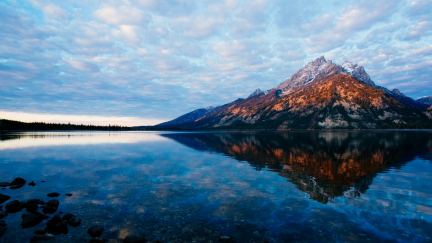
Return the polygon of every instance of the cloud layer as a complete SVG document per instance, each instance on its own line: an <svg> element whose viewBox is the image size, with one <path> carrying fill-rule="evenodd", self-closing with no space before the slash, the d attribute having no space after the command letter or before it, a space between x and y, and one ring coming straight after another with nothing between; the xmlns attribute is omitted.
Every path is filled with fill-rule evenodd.
<svg viewBox="0 0 432 243"><path fill-rule="evenodd" d="M431 0L381 1L315 1L251 0L247 1L233 0L217 1L153 0L93 1L9 1L0 2L0 109L9 111L151 118L156 119L169 119L196 108L222 104L237 98L246 96L256 88L266 89L274 87L311 59L323 55L337 62L348 60L364 65L374 81L389 88L397 88L413 98L432 94L432 4Z"/></svg>

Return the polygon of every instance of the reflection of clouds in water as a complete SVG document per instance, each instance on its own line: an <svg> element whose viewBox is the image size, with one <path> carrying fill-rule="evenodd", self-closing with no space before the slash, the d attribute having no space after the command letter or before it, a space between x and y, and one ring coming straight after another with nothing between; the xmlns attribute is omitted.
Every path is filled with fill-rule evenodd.
<svg viewBox="0 0 432 243"><path fill-rule="evenodd" d="M25 148L29 147L52 146L81 145L119 144L129 144L143 142L163 141L165 139L156 133L148 132L75 132L26 132L22 133L17 133L18 137L17 138L0 141L0 150Z"/></svg>

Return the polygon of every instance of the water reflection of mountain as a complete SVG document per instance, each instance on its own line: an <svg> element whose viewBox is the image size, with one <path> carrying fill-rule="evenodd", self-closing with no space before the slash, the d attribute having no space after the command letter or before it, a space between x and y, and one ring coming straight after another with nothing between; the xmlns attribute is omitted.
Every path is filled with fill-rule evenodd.
<svg viewBox="0 0 432 243"><path fill-rule="evenodd" d="M246 161L257 169L267 168L287 178L301 190L306 192L315 200L325 203L330 199L343 195L354 197L364 193L372 182L377 173L382 172L392 167L397 168L419 156L430 159L432 152L432 132L400 132L319 132L263 133L175 133L162 135L197 150L206 151L213 151L225 154L242 161Z"/></svg>

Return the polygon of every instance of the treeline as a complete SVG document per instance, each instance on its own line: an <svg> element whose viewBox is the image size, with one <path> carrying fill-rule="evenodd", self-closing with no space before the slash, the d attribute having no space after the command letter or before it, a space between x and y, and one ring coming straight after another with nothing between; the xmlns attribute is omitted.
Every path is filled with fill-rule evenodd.
<svg viewBox="0 0 432 243"><path fill-rule="evenodd" d="M118 131L141 130L145 130L145 127L140 127L140 130L133 127L115 126L102 126L86 125L64 124L58 124L38 122L30 123L21 122L3 119L0 119L0 131L37 131L60 130L89 130L112 131Z"/></svg>

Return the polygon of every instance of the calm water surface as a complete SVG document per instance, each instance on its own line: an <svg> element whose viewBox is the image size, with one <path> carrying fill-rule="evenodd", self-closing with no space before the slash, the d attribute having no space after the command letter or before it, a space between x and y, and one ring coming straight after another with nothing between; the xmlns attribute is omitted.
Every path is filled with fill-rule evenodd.
<svg viewBox="0 0 432 243"><path fill-rule="evenodd" d="M73 193L72 197L61 197L60 211L72 212L82 218L82 226L70 229L69 234L55 237L58 242L76 242L89 240L86 229L93 224L104 225L104 239L121 239L130 234L144 234L148 239L166 242L217 242L220 236L225 235L242 242L333 241L371 241L432 242L432 132L422 131L400 132L293 132L285 133L253 132L182 133L158 132L78 132L20 133L0 135L0 181L9 181L18 176L38 182L35 187L27 186L18 190L0 189L0 193L7 194L19 199L40 198L46 200L49 192ZM20 213L7 216L8 229L0 242L27 242L34 231L44 224L28 229L20 229Z"/></svg>

